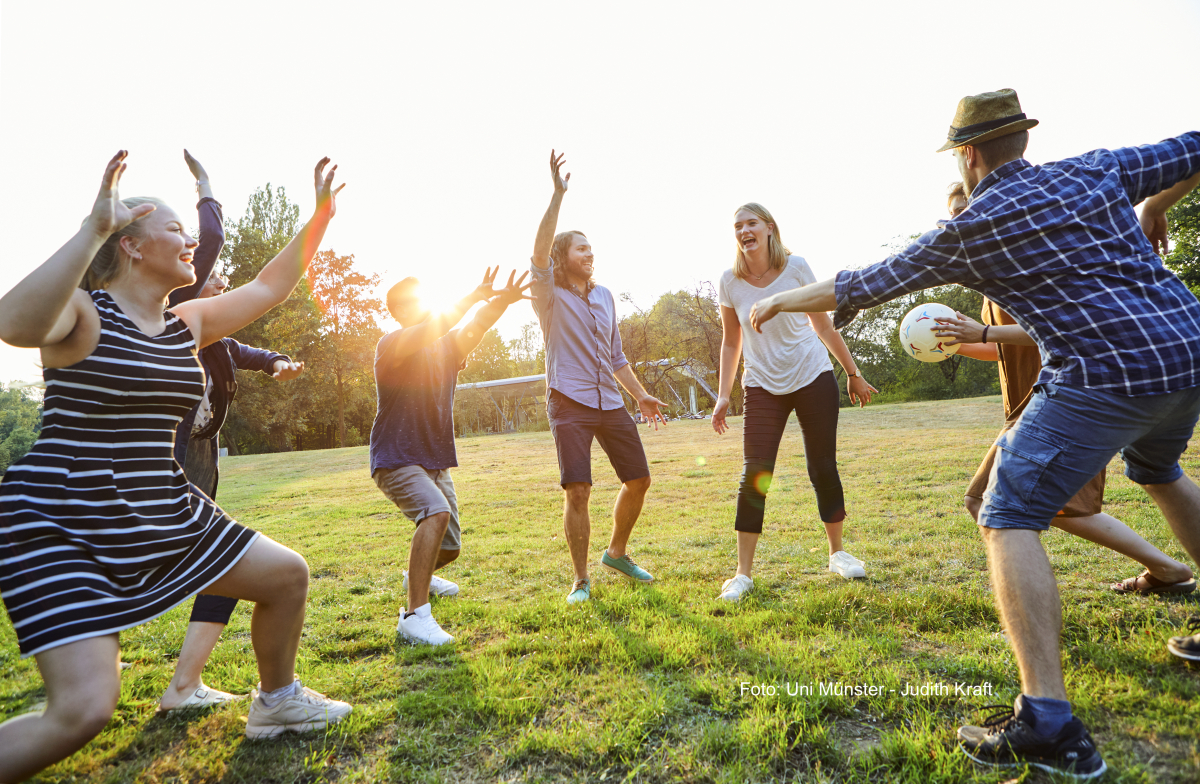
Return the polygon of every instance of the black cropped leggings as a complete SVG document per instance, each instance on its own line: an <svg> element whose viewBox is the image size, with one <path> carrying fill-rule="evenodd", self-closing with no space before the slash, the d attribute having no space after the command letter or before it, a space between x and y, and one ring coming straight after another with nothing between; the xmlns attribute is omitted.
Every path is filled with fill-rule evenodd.
<svg viewBox="0 0 1200 784"><path fill-rule="evenodd" d="M194 439L190 442L185 460L184 471L189 480L199 489L211 498L215 498L218 480L218 440L214 439ZM218 623L227 625L238 602L237 599L215 595L199 594L195 596L189 622L201 622Z"/></svg>
<svg viewBox="0 0 1200 784"><path fill-rule="evenodd" d="M745 387L743 432L744 440L744 467L737 498L735 531L761 534L767 493L774 473L779 445L790 413L795 410L801 428L809 477L816 493L819 516L824 523L841 522L845 516L844 496L836 461L836 438L840 399L838 386L830 369L808 385L786 395L775 395L757 387Z"/></svg>

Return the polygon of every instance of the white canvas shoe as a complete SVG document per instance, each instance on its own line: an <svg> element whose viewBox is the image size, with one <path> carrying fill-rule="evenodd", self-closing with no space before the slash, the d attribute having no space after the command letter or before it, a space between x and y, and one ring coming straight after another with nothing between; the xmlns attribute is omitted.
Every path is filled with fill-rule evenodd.
<svg viewBox="0 0 1200 784"><path fill-rule="evenodd" d="M459 592L459 586L455 583L440 577L435 574L431 576L430 587L430 596L449 597L456 596ZM403 573L403 582L402 589L407 596L408 589L408 573L406 569Z"/></svg>
<svg viewBox="0 0 1200 784"><path fill-rule="evenodd" d="M738 601L742 598L743 594L749 591L753 588L753 579L747 576L738 574L732 578L724 582L722 586L721 592L717 598L723 600L734 602Z"/></svg>
<svg viewBox="0 0 1200 784"><path fill-rule="evenodd" d="M411 616L405 617L406 613L405 609L401 607L397 630L399 634L414 644L441 645L451 642L455 639L443 630L432 616L430 604L426 603L414 610Z"/></svg>
<svg viewBox="0 0 1200 784"><path fill-rule="evenodd" d="M829 557L829 571L833 572L846 579L860 579L866 577L864 563L843 550L839 550Z"/></svg>
<svg viewBox="0 0 1200 784"><path fill-rule="evenodd" d="M328 698L298 682L294 694L284 699L273 708L267 708L258 691L254 689L251 694L252 699L246 726L246 737L250 739L274 738L286 732L305 732L324 728L341 720L351 713L353 707L347 703Z"/></svg>

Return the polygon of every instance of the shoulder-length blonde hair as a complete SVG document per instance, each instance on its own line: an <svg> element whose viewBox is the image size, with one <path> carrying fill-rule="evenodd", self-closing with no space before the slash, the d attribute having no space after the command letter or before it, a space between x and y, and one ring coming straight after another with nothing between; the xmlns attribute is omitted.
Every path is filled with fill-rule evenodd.
<svg viewBox="0 0 1200 784"><path fill-rule="evenodd" d="M80 284L80 288L86 291L103 289L114 280L128 272L132 265L132 259L120 246L120 239L127 236L139 240L145 236L145 216L143 216L111 235L96 253ZM151 203L158 207L166 207L162 200L154 197L133 197L121 200L125 206L131 208L142 204Z"/></svg>
<svg viewBox="0 0 1200 784"><path fill-rule="evenodd" d="M748 203L742 205L735 210L735 217L738 212L745 210L752 213L770 226L773 230L767 242L769 269L781 270L786 267L788 258L791 254L790 250L783 244L778 224L768 210L758 203ZM738 279L747 279L750 275L748 264L741 246L735 240L736 254L733 272Z"/></svg>

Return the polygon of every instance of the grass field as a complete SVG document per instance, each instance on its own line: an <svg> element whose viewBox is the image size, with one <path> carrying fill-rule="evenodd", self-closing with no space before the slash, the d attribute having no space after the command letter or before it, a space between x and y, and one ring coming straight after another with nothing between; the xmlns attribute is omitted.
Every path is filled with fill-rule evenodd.
<svg viewBox="0 0 1200 784"><path fill-rule="evenodd" d="M307 685L356 705L354 714L332 732L250 743L243 736L247 702L188 718L156 718L155 708L182 642L189 603L122 636L124 671L118 715L90 746L37 779L48 782L492 782L958 782L1047 781L1039 772L981 770L954 749L954 729L986 703L1011 703L1019 691L1015 662L1000 632L979 535L961 506L961 493L1003 418L998 397L883 406L842 412L839 459L848 503L846 549L866 561L869 580L849 583L827 572L825 544L794 421L785 436L759 551L755 590L737 606L713 598L736 566L732 517L741 459L740 420L721 438L703 421L674 422L658 433L642 431L655 483L630 546L659 581L650 587L629 586L597 568L617 484L598 447L594 452L593 601L573 608L563 602L572 575L561 527L561 494L550 433L460 439L456 480L463 521L464 555L444 573L462 586L460 597L434 601L434 615L458 640L440 650L399 645L394 628L411 525L388 504L369 479L365 448L225 459L219 499L236 518L305 554L311 567L310 602L298 670ZM1166 652L1165 643L1200 606L1196 599L1129 598L1111 594L1106 585L1141 570L1118 555L1053 531L1044 537L1064 597L1064 660L1075 709L1092 730L1111 769L1106 782L1195 782L1200 780L1200 672ZM249 640L249 608L241 605L205 673L207 684L245 693L258 681ZM1119 460L1110 467L1107 508L1177 559L1185 556L1143 493L1121 476ZM30 710L45 697L33 660L19 661L13 630L0 619L0 692L4 717ZM901 696L906 687L992 684L993 696ZM878 696L821 695L821 683L882 687ZM742 684L775 687L775 696L744 693ZM1184 463L1190 477L1200 476L1200 458L1193 454Z"/></svg>

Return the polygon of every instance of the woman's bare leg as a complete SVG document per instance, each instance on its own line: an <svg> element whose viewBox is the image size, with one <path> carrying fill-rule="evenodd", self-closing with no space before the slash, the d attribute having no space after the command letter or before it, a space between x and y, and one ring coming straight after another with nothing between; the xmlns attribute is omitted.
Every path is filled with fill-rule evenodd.
<svg viewBox="0 0 1200 784"><path fill-rule="evenodd" d="M749 532L737 531L737 539L738 561L737 574L751 577L755 552L761 534Z"/></svg>
<svg viewBox="0 0 1200 784"><path fill-rule="evenodd" d="M1050 522L1054 527L1107 548L1128 557L1146 567L1153 577L1168 583L1184 582L1193 576L1191 568L1160 551L1121 521L1107 514L1100 514L1083 517L1071 517L1057 516Z"/></svg>
<svg viewBox="0 0 1200 784"><path fill-rule="evenodd" d="M228 572L203 592L255 602L251 623L251 640L257 658L262 690L272 691L288 685L294 680L294 667L304 620L309 574L307 563L302 556L261 534L248 551Z"/></svg>
<svg viewBox="0 0 1200 784"><path fill-rule="evenodd" d="M118 636L114 634L69 643L36 655L35 659L47 691L46 710L21 715L0 724L0 782L20 782L76 752L102 731L113 715L120 694Z"/></svg>
<svg viewBox="0 0 1200 784"><path fill-rule="evenodd" d="M186 700L198 689L202 686L202 672L226 625L213 622L194 621L189 624L172 679L167 689L160 700L160 708L168 711Z"/></svg>

